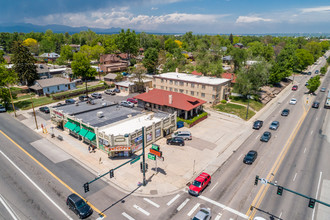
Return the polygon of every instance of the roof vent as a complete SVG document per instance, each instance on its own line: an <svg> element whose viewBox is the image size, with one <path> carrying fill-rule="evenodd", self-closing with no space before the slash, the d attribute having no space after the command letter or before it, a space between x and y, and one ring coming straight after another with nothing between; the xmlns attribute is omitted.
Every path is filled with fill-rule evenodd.
<svg viewBox="0 0 330 220"><path fill-rule="evenodd" d="M128 114L127 117L130 118L133 116L130 114Z"/></svg>
<svg viewBox="0 0 330 220"><path fill-rule="evenodd" d="M102 104L103 107L107 106L107 103L105 102L103 103Z"/></svg>
<svg viewBox="0 0 330 220"><path fill-rule="evenodd" d="M98 112L97 113L97 117L100 118L104 117L103 113L104 112L100 111Z"/></svg>
<svg viewBox="0 0 330 220"><path fill-rule="evenodd" d="M169 104L172 104L173 99L172 101L172 95L169 95Z"/></svg>

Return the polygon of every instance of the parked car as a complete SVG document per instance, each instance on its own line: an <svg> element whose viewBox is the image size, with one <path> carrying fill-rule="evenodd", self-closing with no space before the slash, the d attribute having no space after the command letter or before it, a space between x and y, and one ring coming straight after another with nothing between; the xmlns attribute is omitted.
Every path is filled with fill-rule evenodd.
<svg viewBox="0 0 330 220"><path fill-rule="evenodd" d="M6 112L6 108L1 104L0 105L0 112Z"/></svg>
<svg viewBox="0 0 330 220"><path fill-rule="evenodd" d="M297 99L293 98L292 98L289 103L289 104L294 105L297 103Z"/></svg>
<svg viewBox="0 0 330 220"><path fill-rule="evenodd" d="M309 85L307 81L305 84L305 86L308 86Z"/></svg>
<svg viewBox="0 0 330 220"><path fill-rule="evenodd" d="M295 85L293 86L292 87L292 91L295 91L299 88L297 87L299 86Z"/></svg>
<svg viewBox="0 0 330 220"><path fill-rule="evenodd" d="M93 93L90 95L94 98L102 98L102 94L100 93Z"/></svg>
<svg viewBox="0 0 330 220"><path fill-rule="evenodd" d="M321 92L325 92L326 91L326 87L322 87L320 90Z"/></svg>
<svg viewBox="0 0 330 220"><path fill-rule="evenodd" d="M269 129L273 130L277 130L280 124L279 121L273 121L270 125Z"/></svg>
<svg viewBox="0 0 330 220"><path fill-rule="evenodd" d="M129 107L133 108L134 106L134 104L128 101L121 101L120 105L122 106Z"/></svg>
<svg viewBox="0 0 330 220"><path fill-rule="evenodd" d="M173 132L172 137L180 137L184 139L185 140L192 140L192 136L190 131L178 131L174 133Z"/></svg>
<svg viewBox="0 0 330 220"><path fill-rule="evenodd" d="M73 99L68 99L64 101L66 102L64 103L69 104L74 104L76 101Z"/></svg>
<svg viewBox="0 0 330 220"><path fill-rule="evenodd" d="M75 194L72 194L67 197L66 203L69 208L70 209L77 215L82 219L82 218L86 218L92 214L93 212L92 208L85 202L82 198Z"/></svg>
<svg viewBox="0 0 330 220"><path fill-rule="evenodd" d="M318 74L319 72L319 70L315 70L315 74Z"/></svg>
<svg viewBox="0 0 330 220"><path fill-rule="evenodd" d="M312 105L312 108L319 108L320 103L318 101L314 101Z"/></svg>
<svg viewBox="0 0 330 220"><path fill-rule="evenodd" d="M116 89L115 87L114 92L119 93L120 93L120 91L117 87Z"/></svg>
<svg viewBox="0 0 330 220"><path fill-rule="evenodd" d="M271 133L269 131L265 131L267 132L264 132L260 139L260 141L264 142L268 142L269 141L271 137Z"/></svg>
<svg viewBox="0 0 330 220"><path fill-rule="evenodd" d="M133 98L129 98L125 101L128 101L134 104L137 104L139 102L135 99Z"/></svg>
<svg viewBox="0 0 330 220"><path fill-rule="evenodd" d="M197 177L189 187L189 191L188 189L189 194L196 196L199 196L202 191L208 186L211 181L211 176L208 174L204 172Z"/></svg>
<svg viewBox="0 0 330 220"><path fill-rule="evenodd" d="M311 74L310 70L307 74L307 75L311 75Z"/></svg>
<svg viewBox="0 0 330 220"><path fill-rule="evenodd" d="M288 109L284 109L281 114L281 116L288 116L290 112L290 110Z"/></svg>
<svg viewBox="0 0 330 220"><path fill-rule="evenodd" d="M211 211L210 209L205 208L201 208L192 219L193 220L210 220L212 216Z"/></svg>
<svg viewBox="0 0 330 220"><path fill-rule="evenodd" d="M107 91L106 89L104 93L110 95L115 95L116 94L114 90L112 89L107 89Z"/></svg>
<svg viewBox="0 0 330 220"><path fill-rule="evenodd" d="M167 145L174 145L183 146L185 145L184 140L183 138L179 137L175 137L167 139L167 142L166 140Z"/></svg>
<svg viewBox="0 0 330 220"><path fill-rule="evenodd" d="M253 125L253 129L259 130L263 125L263 121L259 120L255 121Z"/></svg>
<svg viewBox="0 0 330 220"><path fill-rule="evenodd" d="M38 109L42 112L46 113L50 113L50 109L46 106L42 107L41 107Z"/></svg>
<svg viewBox="0 0 330 220"><path fill-rule="evenodd" d="M250 150L245 156L243 160L243 163L247 164L251 164L256 160L258 153L256 151L252 150Z"/></svg>
<svg viewBox="0 0 330 220"><path fill-rule="evenodd" d="M89 97L86 95L81 95L80 97L79 95L79 100L82 101L86 101L91 97Z"/></svg>

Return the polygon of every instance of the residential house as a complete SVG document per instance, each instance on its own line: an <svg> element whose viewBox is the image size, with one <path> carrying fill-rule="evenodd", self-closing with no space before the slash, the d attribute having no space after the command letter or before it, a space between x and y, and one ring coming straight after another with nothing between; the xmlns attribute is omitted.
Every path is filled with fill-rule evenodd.
<svg viewBox="0 0 330 220"><path fill-rule="evenodd" d="M128 62L120 59L120 58L116 57L118 56L114 54L104 54L100 56L100 71L104 73L110 73L123 71L127 70L128 66Z"/></svg>
<svg viewBox="0 0 330 220"><path fill-rule="evenodd" d="M204 75L200 72L197 72L196 70L191 73L193 75L201 76Z"/></svg>
<svg viewBox="0 0 330 220"><path fill-rule="evenodd" d="M50 53L45 53L39 56L39 57L44 59L46 62L51 61L56 61L56 59L60 57L60 55L54 52Z"/></svg>
<svg viewBox="0 0 330 220"><path fill-rule="evenodd" d="M236 73L229 73L225 72L227 73L223 73L222 72L221 77L225 79L230 79L232 84L236 83L236 78L238 77L234 74Z"/></svg>
<svg viewBox="0 0 330 220"><path fill-rule="evenodd" d="M117 74L113 73L109 73L105 76L104 77L104 81L109 84L113 84L116 80Z"/></svg>
<svg viewBox="0 0 330 220"><path fill-rule="evenodd" d="M40 79L45 79L50 78L52 77L48 67L46 64L36 64L37 68L36 68Z"/></svg>
<svg viewBox="0 0 330 220"><path fill-rule="evenodd" d="M36 80L35 85L28 87L37 94L40 95L50 94L70 90L76 89L76 87L75 82L71 82L67 79L58 77L56 77L52 78Z"/></svg>
<svg viewBox="0 0 330 220"><path fill-rule="evenodd" d="M68 45L71 47L73 53L79 52L80 50L80 45L72 44Z"/></svg>
<svg viewBox="0 0 330 220"><path fill-rule="evenodd" d="M245 46L241 43L237 43L233 45L235 46L233 47L239 48L240 48L240 49L244 47Z"/></svg>

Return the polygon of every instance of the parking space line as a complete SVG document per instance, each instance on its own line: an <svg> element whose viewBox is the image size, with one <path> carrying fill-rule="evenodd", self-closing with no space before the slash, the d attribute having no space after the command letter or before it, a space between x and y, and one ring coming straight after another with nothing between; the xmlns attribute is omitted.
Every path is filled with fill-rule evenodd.
<svg viewBox="0 0 330 220"><path fill-rule="evenodd" d="M177 209L177 211L180 211L190 200L188 197Z"/></svg>
<svg viewBox="0 0 330 220"><path fill-rule="evenodd" d="M306 148L305 148L303 153L307 152L306 151Z"/></svg>
<svg viewBox="0 0 330 220"><path fill-rule="evenodd" d="M161 206L147 198L145 198L143 199L152 205L158 208Z"/></svg>
<svg viewBox="0 0 330 220"><path fill-rule="evenodd" d="M218 182L216 182L216 183L210 190L210 192L217 186Z"/></svg>
<svg viewBox="0 0 330 220"><path fill-rule="evenodd" d="M255 139L258 139L259 137L259 135L257 135Z"/></svg>
<svg viewBox="0 0 330 220"><path fill-rule="evenodd" d="M166 206L170 206L174 201L180 197L180 195L178 194L166 204L168 205Z"/></svg>
<svg viewBox="0 0 330 220"><path fill-rule="evenodd" d="M215 218L215 220L220 220L220 219L222 215L220 212Z"/></svg>
<svg viewBox="0 0 330 220"><path fill-rule="evenodd" d="M296 172L295 175L293 179L293 183L295 181L297 174Z"/></svg>
<svg viewBox="0 0 330 220"><path fill-rule="evenodd" d="M136 205L133 205L134 209L135 208L144 214L148 216L150 215L150 213L140 207Z"/></svg>
<svg viewBox="0 0 330 220"><path fill-rule="evenodd" d="M186 215L191 216L200 205L200 203L198 203L189 211L190 212Z"/></svg>
<svg viewBox="0 0 330 220"><path fill-rule="evenodd" d="M123 212L122 215L128 219L131 220L135 220L135 219L127 214L128 213Z"/></svg>

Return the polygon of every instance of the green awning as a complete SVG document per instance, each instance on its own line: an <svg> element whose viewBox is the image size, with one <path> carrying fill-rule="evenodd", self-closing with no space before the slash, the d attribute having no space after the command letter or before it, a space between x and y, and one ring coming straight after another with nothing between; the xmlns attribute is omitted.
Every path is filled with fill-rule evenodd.
<svg viewBox="0 0 330 220"><path fill-rule="evenodd" d="M72 131L77 127L77 125L72 123L68 121L65 125L64 127L65 127Z"/></svg>
<svg viewBox="0 0 330 220"><path fill-rule="evenodd" d="M93 141L94 140L96 136L95 133L91 132L88 132L86 136L84 137L90 140L91 141Z"/></svg>
<svg viewBox="0 0 330 220"><path fill-rule="evenodd" d="M78 134L81 136L85 137L88 132L89 131L83 128L82 127Z"/></svg>
<svg viewBox="0 0 330 220"><path fill-rule="evenodd" d="M77 125L73 131L76 133L80 132L81 128L78 126Z"/></svg>

